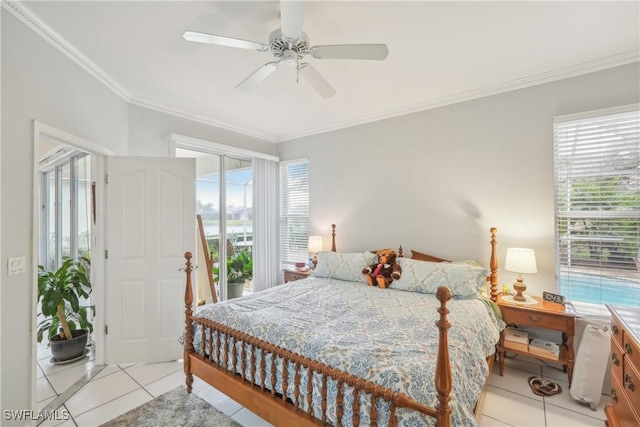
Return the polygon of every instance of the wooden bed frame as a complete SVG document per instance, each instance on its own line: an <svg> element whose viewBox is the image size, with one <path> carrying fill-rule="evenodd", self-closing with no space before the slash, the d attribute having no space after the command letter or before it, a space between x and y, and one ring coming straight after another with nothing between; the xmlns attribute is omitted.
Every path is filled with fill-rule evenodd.
<svg viewBox="0 0 640 427"><path fill-rule="evenodd" d="M337 380L336 413L339 427L344 413L344 397L342 391L344 385L350 386L358 396L368 395L372 403L370 412L371 426L377 426L376 400L382 399L390 404L390 426L396 426L395 413L397 408L409 408L436 419L436 426L449 427L452 409L449 404L452 385L452 378L448 347L448 331L450 324L447 319L447 303L452 296L448 287L439 287L436 294L441 306L437 310L441 317L435 322L439 330L439 339L434 383L437 394L437 402L434 408L412 400L406 395L392 390L271 344L213 321L193 316L193 295L191 279L192 266L191 261L192 255L189 251L185 255L186 262L185 322L186 328L184 347L184 368L187 391L191 393L195 375L269 422L277 426L302 426L325 425L327 421L327 379ZM491 250L489 282L491 299L496 302L498 285L496 246L496 228L491 228ZM211 357L196 353L193 343L193 322L202 325L202 342L217 350L216 359L222 362L220 367ZM313 383L310 379L314 373L321 376L321 418L313 417L312 399ZM275 392L277 361L281 361L282 366L295 365L295 378L288 378L287 369L283 369L282 394ZM300 375L307 375L307 410L302 410L300 395ZM412 250L412 259L440 262L446 260ZM359 399L353 399L353 426L359 426ZM261 385L254 384L249 378L256 378L256 373L260 373ZM332 250L335 251L335 225L332 225ZM287 392L293 388L294 399L287 399ZM260 361L256 362L256 350L260 350ZM269 355L272 362L267 367L265 361ZM227 339L220 343L220 334L224 334ZM476 406L477 412L482 400L482 395ZM247 368L247 354L251 357ZM216 331L216 342L211 331ZM250 375L245 375L248 367ZM239 344L242 350L236 350Z"/></svg>

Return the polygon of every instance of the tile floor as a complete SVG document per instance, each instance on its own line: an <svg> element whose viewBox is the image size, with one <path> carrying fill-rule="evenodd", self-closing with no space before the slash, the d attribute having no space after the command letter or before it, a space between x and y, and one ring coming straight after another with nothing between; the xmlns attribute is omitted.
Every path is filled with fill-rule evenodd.
<svg viewBox="0 0 640 427"><path fill-rule="evenodd" d="M480 427L517 426L554 427L577 427L604 426L604 407L609 401L609 396L603 396L596 412L573 400L569 395L566 375L560 369L544 365L534 359L524 357L505 360L505 375L501 378L496 371L491 375L480 423ZM67 410L72 418L65 421L46 421L40 426L96 426L120 415L184 383L184 375L181 361L174 362L107 366L88 383L67 400L59 410ZM54 365L49 362L50 356L45 344L38 348L37 387L38 409L42 409L50 402L94 367L92 352L82 360L66 365ZM268 426L269 424L239 404L205 383L195 378L194 392L215 407L245 426ZM526 381L530 374L552 379L563 387L562 393L549 397L541 397L532 393Z"/></svg>

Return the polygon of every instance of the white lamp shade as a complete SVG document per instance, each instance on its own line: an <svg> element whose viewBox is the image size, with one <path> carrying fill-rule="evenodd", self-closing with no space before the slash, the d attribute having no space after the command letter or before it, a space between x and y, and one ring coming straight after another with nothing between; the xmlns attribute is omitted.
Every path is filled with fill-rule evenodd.
<svg viewBox="0 0 640 427"><path fill-rule="evenodd" d="M308 246L308 251L314 253L316 253L322 251L323 247L323 241L322 236L311 236L309 237Z"/></svg>
<svg viewBox="0 0 640 427"><path fill-rule="evenodd" d="M512 272L528 274L537 273L535 253L533 249L521 248L507 248L504 270Z"/></svg>

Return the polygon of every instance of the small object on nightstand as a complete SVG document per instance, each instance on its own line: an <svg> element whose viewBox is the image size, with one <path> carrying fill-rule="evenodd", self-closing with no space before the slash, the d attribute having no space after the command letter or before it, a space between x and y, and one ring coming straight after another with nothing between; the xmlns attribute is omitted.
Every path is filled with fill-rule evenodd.
<svg viewBox="0 0 640 427"><path fill-rule="evenodd" d="M308 265L304 262L296 262L295 265L296 268L299 269L306 267Z"/></svg>
<svg viewBox="0 0 640 427"><path fill-rule="evenodd" d="M559 304L564 304L565 300L565 297L561 295L548 292L544 291L543 294L543 300L553 302Z"/></svg>

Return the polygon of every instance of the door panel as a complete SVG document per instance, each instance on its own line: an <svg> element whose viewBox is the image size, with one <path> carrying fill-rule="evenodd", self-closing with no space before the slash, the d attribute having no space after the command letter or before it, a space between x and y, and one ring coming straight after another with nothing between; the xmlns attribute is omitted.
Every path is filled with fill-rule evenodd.
<svg viewBox="0 0 640 427"><path fill-rule="evenodd" d="M108 254L106 273L106 323L108 327L106 338L106 360L108 364L174 360L182 357L182 349L177 340L184 329L184 273L178 270L184 265L184 252L195 250L195 159L112 157L107 159L108 183L106 187L107 199L107 243Z"/></svg>

